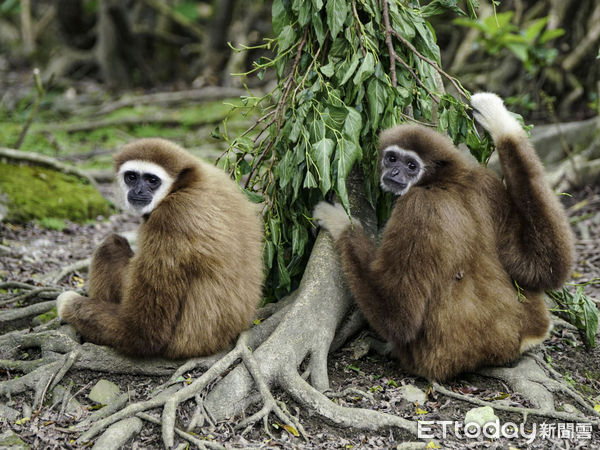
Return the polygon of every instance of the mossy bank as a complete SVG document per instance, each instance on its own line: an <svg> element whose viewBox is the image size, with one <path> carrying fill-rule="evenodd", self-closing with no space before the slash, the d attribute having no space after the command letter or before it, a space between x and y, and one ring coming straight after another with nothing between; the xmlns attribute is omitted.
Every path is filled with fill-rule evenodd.
<svg viewBox="0 0 600 450"><path fill-rule="evenodd" d="M50 219L63 219L81 223L95 218L99 216L108 216L113 212L114 208L93 186L77 177L61 173L47 168L25 165L16 165L0 161L0 206L4 206L0 210L4 221L21 223L34 220L43 221Z"/></svg>

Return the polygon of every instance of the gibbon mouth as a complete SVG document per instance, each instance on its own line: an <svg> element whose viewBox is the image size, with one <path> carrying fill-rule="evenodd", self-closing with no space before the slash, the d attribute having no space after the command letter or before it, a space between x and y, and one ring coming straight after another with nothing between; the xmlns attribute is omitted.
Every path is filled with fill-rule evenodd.
<svg viewBox="0 0 600 450"><path fill-rule="evenodd" d="M128 202L134 207L139 208L143 207L147 205L151 202L151 198L143 197L128 196Z"/></svg>
<svg viewBox="0 0 600 450"><path fill-rule="evenodd" d="M407 186L407 183L397 182L394 178L390 177L386 177L382 180L387 186L395 191L399 191L401 192L405 190Z"/></svg>

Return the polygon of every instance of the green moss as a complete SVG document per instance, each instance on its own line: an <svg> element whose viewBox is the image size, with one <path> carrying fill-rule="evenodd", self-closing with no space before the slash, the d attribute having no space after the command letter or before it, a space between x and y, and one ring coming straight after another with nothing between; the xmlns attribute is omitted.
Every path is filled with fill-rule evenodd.
<svg viewBox="0 0 600 450"><path fill-rule="evenodd" d="M39 315L34 318L35 324L43 324L57 317L57 312L56 308L52 308L52 309L48 311L45 313Z"/></svg>
<svg viewBox="0 0 600 450"><path fill-rule="evenodd" d="M112 207L98 192L95 188L76 177L64 174L45 168L31 166L0 163L0 190L7 198L8 212L4 220L14 222L22 222L34 220L47 220L51 218L55 219L52 223L57 224L57 220L67 219L76 222L83 222L101 215L108 216L112 211Z"/></svg>

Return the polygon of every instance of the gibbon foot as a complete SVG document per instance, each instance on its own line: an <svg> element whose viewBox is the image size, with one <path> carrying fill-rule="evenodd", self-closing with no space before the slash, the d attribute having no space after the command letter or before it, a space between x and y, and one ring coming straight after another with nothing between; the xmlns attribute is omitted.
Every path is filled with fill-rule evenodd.
<svg viewBox="0 0 600 450"><path fill-rule="evenodd" d="M73 291L65 291L58 296L56 300L56 305L58 317L61 319L63 319L66 309L73 301L79 297L81 297L77 292Z"/></svg>

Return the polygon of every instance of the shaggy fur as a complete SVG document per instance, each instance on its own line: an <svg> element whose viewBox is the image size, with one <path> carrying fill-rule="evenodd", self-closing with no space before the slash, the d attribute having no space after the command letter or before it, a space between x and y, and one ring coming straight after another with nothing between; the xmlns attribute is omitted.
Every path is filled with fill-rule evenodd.
<svg viewBox="0 0 600 450"><path fill-rule="evenodd" d="M169 192L146 217L139 230L139 247L135 255L125 239L117 235L109 236L95 252L90 270L88 298L69 292L61 294L58 301L59 315L77 329L87 341L112 346L128 354L140 356L162 356L170 358L184 358L215 353L228 347L242 331L249 326L261 297L263 276L262 257L262 226L256 210L233 181L219 169L199 161L176 145L160 139L144 139L125 146L115 158L116 172L126 161L139 160L158 164L174 180Z"/></svg>
<svg viewBox="0 0 600 450"><path fill-rule="evenodd" d="M543 300L543 290L560 287L569 275L573 257L573 239L563 208L544 181L542 165L523 131L494 94L479 94L472 97L477 119L485 126L495 125L491 130L500 158L507 186L491 171L461 156L448 138L419 125L402 125L383 132L380 139L381 151L392 145L416 152L426 166L423 176L406 194L397 198L395 207L383 233L381 245L377 248L360 227L346 227L337 240L345 273L354 296L369 322L380 335L392 343L395 354L408 370L431 379L441 380L487 365L503 365L517 358L520 353L544 340L549 330L549 316ZM333 209L320 209L330 214L320 218L325 227L332 220L339 229L340 216L332 219ZM523 290L524 299L518 296L515 280Z"/></svg>

